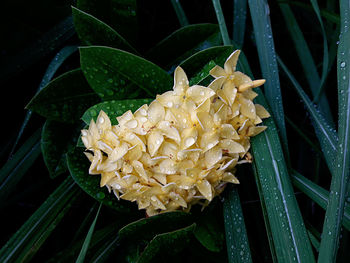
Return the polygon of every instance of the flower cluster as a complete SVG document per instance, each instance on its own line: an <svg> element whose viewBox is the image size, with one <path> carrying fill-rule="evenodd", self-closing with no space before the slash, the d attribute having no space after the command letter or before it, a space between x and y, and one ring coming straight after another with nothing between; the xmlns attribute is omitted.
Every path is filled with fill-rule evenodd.
<svg viewBox="0 0 350 263"><path fill-rule="evenodd" d="M108 116L102 110L95 123L92 119L88 130L82 130L82 140L87 150L85 154L91 162L89 174L101 174L101 187L105 186L119 198L137 202L139 209L145 209L149 216L162 212L180 209L190 209L191 205L204 200L205 205L222 191L227 183L240 183L234 175L234 167L239 163L250 162L251 157L248 151L250 147L250 137L262 132L267 126L256 126L270 115L262 106L251 102L258 95L251 89L264 84L264 80L253 80L235 69L240 51L236 50L225 62L224 68L216 66L209 73L216 79L207 87L198 85L190 86L186 75L182 68L177 67L174 74L174 89L160 95L149 105L143 105L134 113L128 111L121 116L117 117L118 125L112 125Z"/></svg>

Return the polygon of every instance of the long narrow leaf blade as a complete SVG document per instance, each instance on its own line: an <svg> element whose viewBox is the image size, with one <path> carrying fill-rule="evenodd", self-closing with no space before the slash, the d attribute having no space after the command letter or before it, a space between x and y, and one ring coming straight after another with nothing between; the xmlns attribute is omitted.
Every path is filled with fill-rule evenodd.
<svg viewBox="0 0 350 263"><path fill-rule="evenodd" d="M301 98L305 105L309 113L313 123L314 128L322 149L325 158L330 171L334 171L334 168L337 144L338 139L337 134L334 129L333 131L323 116L311 101L288 69L280 58L278 58L278 62L285 73L292 83L298 94Z"/></svg>
<svg viewBox="0 0 350 263"><path fill-rule="evenodd" d="M38 249L32 251L34 243L35 245L43 234L44 235L48 236L47 230L53 231L54 230L51 226L64 207L71 203L73 196L78 193L78 189L76 185L70 177L68 177L48 198L36 211L22 226L11 238L7 243L0 251L0 262L19 262L30 254L32 256ZM57 222L55 222L56 226Z"/></svg>
<svg viewBox="0 0 350 263"><path fill-rule="evenodd" d="M322 234L319 257L319 262L334 262L336 259L340 235L341 224L344 212L345 201L347 193L347 185L349 180L350 156L350 75L350 51L349 47L350 39L349 20L350 6L350 2L346 0L340 0L341 33L338 51L337 65L338 87L338 106L339 116L338 127L339 143L337 149L337 154L335 170L330 189L330 194Z"/></svg>
<svg viewBox="0 0 350 263"><path fill-rule="evenodd" d="M74 32L73 20L71 16L68 16L56 25L49 31L40 38L32 43L25 49L20 52L14 56L9 57L8 59L4 59L0 64L1 71L0 75L0 79L6 79L29 67L42 58L47 55L52 51L59 47L74 35L75 31Z"/></svg>
<svg viewBox="0 0 350 263"><path fill-rule="evenodd" d="M233 42L237 44L240 47L242 47L244 42L244 38L246 25L247 2L247 0L234 0L233 2L234 6L233 15Z"/></svg>
<svg viewBox="0 0 350 263"><path fill-rule="evenodd" d="M223 15L222 9L220 4L220 0L212 0L213 5L215 10L216 15L220 29L220 30L224 45L230 45L231 43L227 29L225 19Z"/></svg>
<svg viewBox="0 0 350 263"><path fill-rule="evenodd" d="M83 244L82 248L76 261L76 263L83 263L87 252L89 247L96 223L102 206L102 203L100 203L100 205L96 214L95 218L90 227L86 237Z"/></svg>
<svg viewBox="0 0 350 263"><path fill-rule="evenodd" d="M314 183L308 179L298 173L294 171L292 174L292 179L293 183L298 189L304 193L322 208L326 209L328 203L329 193L328 191ZM343 223L344 227L348 229L350 232L350 207L348 204L345 208Z"/></svg>
<svg viewBox="0 0 350 263"><path fill-rule="evenodd" d="M274 243L276 251L277 260L280 262L315 262L312 252L311 247L296 199L292 188L282 150L276 128L272 118L269 118L263 123L269 127L265 132L252 138L252 151L257 172L263 194L269 220ZM257 90L259 95L255 101L267 108L267 105L260 90Z"/></svg>
<svg viewBox="0 0 350 263"><path fill-rule="evenodd" d="M314 97L316 96L320 87L321 81L317 69L316 65L306 41L295 17L291 9L287 3L280 3L279 6L281 10L289 32L295 48L299 59L301 63L300 64L303 69L307 81ZM318 104L321 110L329 124L333 125L333 120L329 104L326 95L322 94L320 97Z"/></svg>
<svg viewBox="0 0 350 263"><path fill-rule="evenodd" d="M77 49L77 46L67 46L63 48L58 52L50 63L46 71L38 88L37 93L41 91L51 80L58 69L68 57L72 55ZM28 110L22 125L19 131L15 142L12 148L10 155L11 156L17 145L31 117L33 112L30 110Z"/></svg>
<svg viewBox="0 0 350 263"><path fill-rule="evenodd" d="M189 23L184 11L179 0L171 0L171 2L173 6L175 12L180 23L181 27L183 27L189 25Z"/></svg>
<svg viewBox="0 0 350 263"><path fill-rule="evenodd" d="M233 187L225 200L223 209L224 211L224 216L226 239L226 243L228 259L228 263L245 263L252 262L252 259L245 224L239 196L237 189Z"/></svg>
<svg viewBox="0 0 350 263"><path fill-rule="evenodd" d="M327 35L326 34L321 16L321 15L317 0L310 0L313 8L319 21L321 28L322 35L323 39L323 56L322 69L322 73L320 85L318 93L316 96L316 99L319 99L319 97L322 91L322 88L326 79L328 71L329 58L328 49Z"/></svg>
<svg viewBox="0 0 350 263"><path fill-rule="evenodd" d="M284 117L284 113L280 85L277 62L269 14L269 7L266 0L248 0L249 4L254 30L262 74L266 81L264 91L267 101L271 107L272 113L280 133L284 150L288 158L288 151L287 136Z"/></svg>

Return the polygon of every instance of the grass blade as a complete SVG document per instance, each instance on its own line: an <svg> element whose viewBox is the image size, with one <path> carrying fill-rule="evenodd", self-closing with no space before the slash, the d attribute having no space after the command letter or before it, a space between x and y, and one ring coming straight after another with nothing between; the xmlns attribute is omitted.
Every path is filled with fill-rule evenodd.
<svg viewBox="0 0 350 263"><path fill-rule="evenodd" d="M232 188L225 199L223 206L226 238L226 245L227 249L228 261L230 263L252 262L252 259L245 224L239 196L237 188Z"/></svg>
<svg viewBox="0 0 350 263"><path fill-rule="evenodd" d="M301 191L305 194L322 208L326 209L328 203L329 193L328 191L314 183L297 172L293 170L292 176L292 180L294 185ZM343 219L343 223L344 227L348 229L350 232L350 207L348 204L345 208L344 218Z"/></svg>
<svg viewBox="0 0 350 263"><path fill-rule="evenodd" d="M338 14L336 14L327 4L327 7L323 9L320 9L320 13L322 17L328 21L336 24L340 24L340 18ZM286 3L290 5L297 6L309 11L314 11L313 6L312 8L311 4L305 3L301 1L295 1L285 0L281 0L280 3Z"/></svg>
<svg viewBox="0 0 350 263"><path fill-rule="evenodd" d="M317 252L319 251L320 242L319 241L313 234L311 231L308 231L308 234L310 241Z"/></svg>
<svg viewBox="0 0 350 263"><path fill-rule="evenodd" d="M83 263L87 252L89 247L96 223L102 206L102 203L100 203L100 205L96 214L95 218L90 227L86 237L83 244L82 248L76 261L76 263Z"/></svg>
<svg viewBox="0 0 350 263"><path fill-rule="evenodd" d="M266 207L276 251L277 260L280 262L314 262L314 258L311 251L311 247L295 196L293 190L289 177L286 164L284 159L275 124L271 118L264 122L269 128L263 133L252 138L252 152L254 156L254 161L261 186L263 196ZM260 90L256 90L260 93L256 100L260 104L267 108L267 104L264 100Z"/></svg>
<svg viewBox="0 0 350 263"><path fill-rule="evenodd" d="M58 223L56 219L57 217L62 218L61 212L72 202L73 198L78 193L78 188L70 177L68 177L48 198L25 223L21 227L11 238L7 243L0 251L0 262L25 262L30 257L32 257L39 248L37 245L34 250L33 248L38 242L43 243L42 237L47 237L54 229L54 228Z"/></svg>
<svg viewBox="0 0 350 263"><path fill-rule="evenodd" d="M67 46L63 48L62 48L55 56L50 63L43 77L36 93L39 93L51 80L58 69L68 57L72 55L76 50L77 52L77 46ZM22 125L19 131L16 139L11 151L10 156L12 155L30 119L32 114L32 110L28 110Z"/></svg>
<svg viewBox="0 0 350 263"><path fill-rule="evenodd" d="M325 158L330 171L334 171L335 159L337 147L337 143L338 139L336 132L329 126L327 122L319 111L311 101L288 69L280 58L278 58L278 62L285 73L292 83L298 94L303 101L308 111L313 122L314 127L319 141Z"/></svg>
<svg viewBox="0 0 350 263"><path fill-rule="evenodd" d="M253 167L262 207L266 229L270 245L273 262L315 262L304 224L295 197L288 173L275 123L271 117L263 122L269 127L265 132L252 138L252 152L254 156ZM252 77L251 71L244 54L241 54L241 60L238 61L238 69L248 73ZM256 102L268 109L268 105L261 91L257 88L258 95Z"/></svg>
<svg viewBox="0 0 350 263"><path fill-rule="evenodd" d="M264 91L267 101L271 107L272 113L280 133L282 144L288 160L289 160L288 154L289 155L286 129L285 125L284 114L280 84L275 50L269 14L269 7L267 1L253 0L248 0L249 4L255 35L262 74L266 81Z"/></svg>
<svg viewBox="0 0 350 263"><path fill-rule="evenodd" d="M244 38L246 22L247 4L247 0L234 0L233 3L234 7L233 12L233 41L240 47L242 47L244 42Z"/></svg>
<svg viewBox="0 0 350 263"><path fill-rule="evenodd" d="M220 3L220 0L212 0L218 22L224 45L230 45L231 43L231 41L229 37L225 21Z"/></svg>
<svg viewBox="0 0 350 263"><path fill-rule="evenodd" d="M10 161L9 161L1 168L0 173L0 208L6 204L6 200L8 196L12 191L21 179L39 156L41 152L40 143L40 129L32 136L26 142L18 151L13 157Z"/></svg>
<svg viewBox="0 0 350 263"><path fill-rule="evenodd" d="M319 101L318 100L322 92L324 83L325 83L328 72L329 57L328 50L327 36L324 27L320 11L317 0L310 0L313 8L319 21L321 28L322 35L323 39L323 50L324 48L323 55L322 72L320 86L318 92L315 97L315 101Z"/></svg>
<svg viewBox="0 0 350 263"><path fill-rule="evenodd" d="M176 14L182 28L183 27L189 25L189 23L184 11L179 0L171 0L171 2L173 6L174 10L176 13Z"/></svg>
<svg viewBox="0 0 350 263"><path fill-rule="evenodd" d="M277 260L276 249L273 241L273 237L271 228L268 216L266 204L265 199L263 194L262 185L259 178L257 168L253 162L253 170L258 192L261 206L264 220L265 228L269 244L270 252L271 252L272 262L278 262Z"/></svg>
<svg viewBox="0 0 350 263"><path fill-rule="evenodd" d="M25 49L17 54L16 56L12 56L2 62L0 66L1 70L0 79L6 79L12 76L29 67L54 50L59 47L73 36L75 32L74 29L72 16L68 16L49 31L43 35L43 37L37 40L31 44Z"/></svg>
<svg viewBox="0 0 350 263"><path fill-rule="evenodd" d="M338 50L337 65L338 87L338 109L339 117L338 126L339 144L337 148L337 155L335 168L330 189L330 194L322 234L319 257L319 262L335 262L339 243L341 224L344 212L345 201L347 193L347 185L349 180L350 156L350 85L349 81L350 77L350 51L347 44L350 43L349 19L350 7L350 2L346 0L340 0L341 32Z"/></svg>
<svg viewBox="0 0 350 263"><path fill-rule="evenodd" d="M289 32L295 48L306 78L312 93L314 97L317 96L321 83L317 68L306 41L295 17L291 9L287 3L280 3L279 6L281 10ZM327 98L325 94L321 94L318 104L321 110L329 124L333 124L333 119L330 108Z"/></svg>

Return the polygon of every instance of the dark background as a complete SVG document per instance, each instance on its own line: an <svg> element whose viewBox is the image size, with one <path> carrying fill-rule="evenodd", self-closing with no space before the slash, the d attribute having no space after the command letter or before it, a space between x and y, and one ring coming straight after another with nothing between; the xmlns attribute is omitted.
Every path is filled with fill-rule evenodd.
<svg viewBox="0 0 350 263"><path fill-rule="evenodd" d="M1 164L3 165L9 157L9 151L17 135L26 113L25 106L35 94L47 67L54 55L65 45L80 43L76 35L51 50L45 50L38 56L33 56L33 50L40 44L39 40L56 25L71 13L70 5L74 5L74 1L62 0L38 0L34 1L16 0L7 0L2 2L0 13L0 30L1 34L0 49L0 75L2 130L0 140ZM1 216L2 225L1 229L0 246L4 244L9 238L46 198L63 178L50 179L41 156L20 183L15 194L9 197L16 201L6 208L6 213ZM180 26L170 1L165 0L161 1L139 0L138 5L139 32L137 47L141 53L145 52ZM276 50L301 83L305 84L305 79L290 38L278 7L273 1L269 1L272 27L274 34ZM281 74L281 85L286 116L298 123L311 137L315 139L310 123L303 105L285 77ZM310 46L315 60L321 72L322 52L322 37L319 30L315 30L318 21L312 11L294 7L295 14L302 28L304 35ZM217 23L211 0L187 0L181 2L190 24L201 23ZM302 167L306 173L314 171L308 171L308 162L313 162L315 154L287 125L292 159L294 167ZM258 57L254 42L251 20L248 11L244 50L256 77L261 78ZM247 194L243 193L242 198L244 213L249 216L255 217L255 211L260 211L256 189L252 189L253 194ZM326 92L329 97L334 116L336 118L336 86L335 69L333 68L327 83ZM44 123L44 119L34 113L19 145ZM226 0L221 2L230 36L232 32L233 1ZM77 52L62 65L56 76L71 69L79 67L79 56ZM84 214L92 204L92 200L87 199L76 209ZM305 198L297 192L303 210L311 207L304 203ZM79 225L79 220L75 220L73 224L68 227L73 230ZM323 214L317 206L313 208L322 218ZM325 176L322 182L327 185L330 176ZM247 175L252 177L246 181L254 181L248 168ZM327 171L326 165L322 162L320 167ZM253 230L254 222L250 222L249 228ZM320 1L320 7L325 6L324 1ZM319 217L316 221L322 222ZM32 194L34 189L37 194Z"/></svg>

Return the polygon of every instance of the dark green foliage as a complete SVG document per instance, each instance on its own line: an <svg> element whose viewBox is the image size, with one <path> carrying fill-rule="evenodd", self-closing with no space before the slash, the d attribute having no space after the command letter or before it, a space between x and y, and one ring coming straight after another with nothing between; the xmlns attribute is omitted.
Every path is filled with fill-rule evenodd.
<svg viewBox="0 0 350 263"><path fill-rule="evenodd" d="M92 175L88 174L90 163L83 153L83 149L77 147L77 149L68 154L67 155L67 165L70 173L75 181L84 191L97 200L110 207L120 212L127 213L131 212L133 210L133 206L129 204L129 202L120 201L115 197L113 193L109 193L105 187L103 188L100 187L100 175Z"/></svg>
<svg viewBox="0 0 350 263"><path fill-rule="evenodd" d="M47 119L62 122L73 123L80 119L81 116L87 108L97 103L99 100L95 93L92 91L80 69L76 69L65 73L52 81L39 93L31 100L27 107L29 109L47 118Z"/></svg>
<svg viewBox="0 0 350 263"><path fill-rule="evenodd" d="M349 194L350 138L349 41L349 1L326 1L259 1L253 0L213 1L153 1L115 0L41 1L27 4L20 0L4 4L4 45L1 49L0 80L4 91L13 89L16 98L3 97L10 102L5 111L4 131L18 128L12 122L22 118L22 112L13 112L15 102L24 104L29 101L27 114L17 136L1 138L8 146L1 146L0 205L2 216L0 262L167 262L233 262L314 262L327 263L348 261L350 218ZM213 79L208 72L216 65L223 66L227 57L238 47L242 49L237 68L254 79L266 78L266 85L254 90L260 95L254 100L268 109L273 117L263 120L268 129L251 140L252 165L238 165L236 174L242 184L228 187L207 206L193 205L191 212L175 211L149 217L133 203L119 199L105 187L100 187L100 175L89 175L90 163L84 155L85 148L80 138L80 129L86 129L102 110L110 117L112 125L118 124L116 118L129 110L133 112L173 87L173 72L178 65L184 69L191 85L208 85ZM35 37L28 42L15 34L18 27ZM30 20L40 13L50 21L50 25L37 21L38 26ZM57 10L57 14L37 9L39 5ZM16 52L7 54L12 44ZM334 93L337 81L338 97ZM12 19L10 8L16 14Z"/></svg>
<svg viewBox="0 0 350 263"><path fill-rule="evenodd" d="M81 67L88 82L99 96L105 99L116 97L119 99L125 98L133 92L129 86L131 83L136 85L150 95L156 93L161 93L171 88L172 84L171 78L164 70L152 63L142 58L121 50L105 47L86 47L80 48L81 62Z"/></svg>

